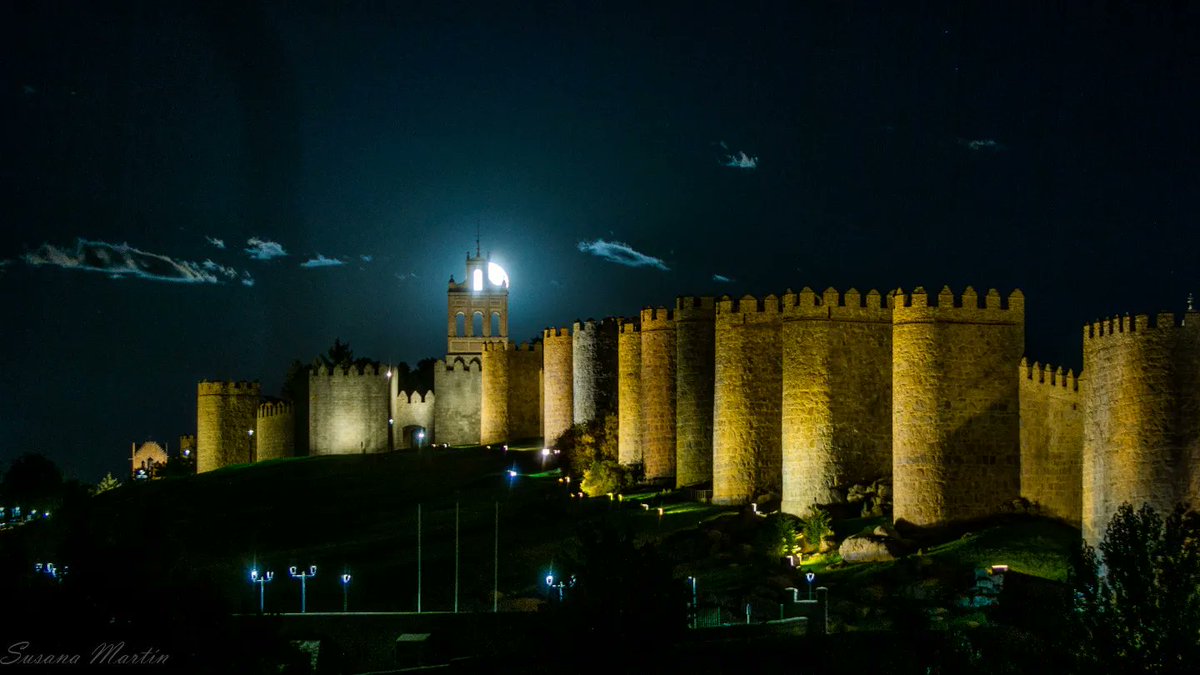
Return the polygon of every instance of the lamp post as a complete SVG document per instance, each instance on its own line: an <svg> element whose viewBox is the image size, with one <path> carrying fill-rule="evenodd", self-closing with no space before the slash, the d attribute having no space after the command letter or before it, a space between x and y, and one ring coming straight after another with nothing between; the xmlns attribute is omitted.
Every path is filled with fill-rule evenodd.
<svg viewBox="0 0 1200 675"><path fill-rule="evenodd" d="M697 626L698 614L697 589L697 579L693 575L686 578L690 585L691 591L692 626L693 630Z"/></svg>
<svg viewBox="0 0 1200 675"><path fill-rule="evenodd" d="M254 459L253 444L254 429L248 429L248 463L253 463Z"/></svg>
<svg viewBox="0 0 1200 675"><path fill-rule="evenodd" d="M813 600L813 585L815 578L815 573L811 572L807 572L805 576L808 583L809 589L809 600Z"/></svg>
<svg viewBox="0 0 1200 675"><path fill-rule="evenodd" d="M550 455L550 448L543 448L540 454L541 468L544 472L547 457Z"/></svg>
<svg viewBox="0 0 1200 675"><path fill-rule="evenodd" d="M260 600L259 611L261 615L264 611L265 587L265 583L270 582L273 578L273 572L267 571L261 575L257 569L252 569L250 576L251 582L260 585Z"/></svg>
<svg viewBox="0 0 1200 675"><path fill-rule="evenodd" d="M419 448L423 447L423 441L425 437L425 432L422 430L417 431L418 447Z"/></svg>
<svg viewBox="0 0 1200 675"><path fill-rule="evenodd" d="M301 613L306 613L306 579L315 576L317 572L317 567L313 564L306 572L298 572L296 566L289 567L289 575L293 578L300 579L302 592L301 601Z"/></svg>
<svg viewBox="0 0 1200 675"><path fill-rule="evenodd" d="M348 612L348 588L351 580L351 576L349 573L345 573L341 576L341 580L343 591L343 613Z"/></svg>

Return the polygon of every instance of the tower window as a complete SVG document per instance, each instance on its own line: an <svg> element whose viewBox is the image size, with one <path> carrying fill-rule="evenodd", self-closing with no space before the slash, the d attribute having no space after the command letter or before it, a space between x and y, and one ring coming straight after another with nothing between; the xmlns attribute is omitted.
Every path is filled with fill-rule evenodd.
<svg viewBox="0 0 1200 675"><path fill-rule="evenodd" d="M483 269L476 269L473 271L472 282L472 289L475 291L479 291L483 290Z"/></svg>
<svg viewBox="0 0 1200 675"><path fill-rule="evenodd" d="M491 336L501 336L500 319L500 314L497 312L493 312L491 315Z"/></svg>
<svg viewBox="0 0 1200 675"><path fill-rule="evenodd" d="M465 315L460 312L455 316L455 329L454 336L460 337L465 335Z"/></svg>
<svg viewBox="0 0 1200 675"><path fill-rule="evenodd" d="M478 312L474 312L472 319L472 335L476 337L483 336L483 331L484 319L482 313Z"/></svg>

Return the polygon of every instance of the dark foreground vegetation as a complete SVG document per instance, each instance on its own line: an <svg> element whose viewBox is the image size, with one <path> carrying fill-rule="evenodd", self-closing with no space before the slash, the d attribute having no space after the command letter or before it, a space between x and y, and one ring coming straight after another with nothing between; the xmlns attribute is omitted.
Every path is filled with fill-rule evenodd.
<svg viewBox="0 0 1200 675"><path fill-rule="evenodd" d="M836 541L885 526L886 518L836 518L825 554L812 551L797 569L780 556L792 541L802 541L805 524L783 516L697 504L676 493L628 486L624 494L584 498L556 464L568 458L542 455L540 447L504 449L498 446L377 455L289 459L192 476L121 485L94 495L32 459L5 473L3 504L21 499L53 514L0 532L0 591L6 616L0 659L78 654L85 666L99 644L123 644L122 655L167 654L159 671L309 672L313 662L282 612L299 612L300 582L287 577L287 567L319 567L306 586L308 612L365 611L416 611L418 600L418 505L420 509L420 599L422 612L469 612L469 617L424 620L440 650L425 657L460 672L547 672L643 669L664 672L764 671L858 673L1190 672L1200 656L1200 547L1196 515L1122 508L1100 550L1109 567L1102 577L1096 553L1080 545L1078 530L1046 519L1016 514L908 539L911 553L886 562L849 565L837 556ZM810 570L829 591L829 635L782 635L769 624ZM700 613L721 616L726 628L689 630L691 590L686 577L696 577ZM324 672L362 672L362 664L326 651L317 665ZM259 588L250 582L250 569L276 573L264 589L265 616L258 616ZM1003 586L992 587L979 571L1007 564ZM338 578L353 575L345 596Z"/></svg>

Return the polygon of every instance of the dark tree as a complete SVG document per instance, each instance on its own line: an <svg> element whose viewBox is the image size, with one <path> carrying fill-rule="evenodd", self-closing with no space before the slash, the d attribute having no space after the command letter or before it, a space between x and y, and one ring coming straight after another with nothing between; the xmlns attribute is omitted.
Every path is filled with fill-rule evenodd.
<svg viewBox="0 0 1200 675"><path fill-rule="evenodd" d="M25 453L13 461L0 482L0 494L7 503L24 509L35 508L43 510L56 505L61 498L63 489L63 477L60 469L53 461L40 454L34 453Z"/></svg>
<svg viewBox="0 0 1200 675"><path fill-rule="evenodd" d="M1148 504L1136 510L1126 502L1116 512L1097 551L1085 543L1072 575L1076 593L1075 615L1081 637L1079 654L1086 668L1104 672L1169 674L1191 672L1200 661L1200 516L1179 505L1165 520Z"/></svg>

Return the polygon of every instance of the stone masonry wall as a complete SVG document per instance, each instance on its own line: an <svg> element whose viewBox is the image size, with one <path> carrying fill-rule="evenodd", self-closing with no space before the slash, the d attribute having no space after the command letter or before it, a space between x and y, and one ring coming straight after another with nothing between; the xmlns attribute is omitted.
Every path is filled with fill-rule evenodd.
<svg viewBox="0 0 1200 675"><path fill-rule="evenodd" d="M514 346L510 344L507 351L509 362L508 419L509 429L507 440L533 439L542 436L541 427L542 405L540 395L542 360L543 356L541 343L530 344L524 343Z"/></svg>
<svg viewBox="0 0 1200 675"><path fill-rule="evenodd" d="M405 432L405 428L419 427L425 430L426 436L425 444L436 438L435 419L435 395L433 391L419 392L396 391L393 402L393 423L392 427L393 445L394 449L408 449L414 446L413 440Z"/></svg>
<svg viewBox="0 0 1200 675"><path fill-rule="evenodd" d="M675 395L676 382L675 363L676 347L674 312L661 307L656 309L646 308L641 311L641 403L642 451L646 478L651 480L674 478L676 469L675 446L676 438Z"/></svg>
<svg viewBox="0 0 1200 675"><path fill-rule="evenodd" d="M781 305L778 296L768 295L760 301L749 295L737 300L723 298L716 303L714 420L713 502L723 504L739 504L748 502L765 493L780 494L782 485L781 422L782 390Z"/></svg>
<svg viewBox="0 0 1200 675"><path fill-rule="evenodd" d="M257 410L255 448L256 462L294 456L295 450L293 405L287 402L279 401L262 403Z"/></svg>
<svg viewBox="0 0 1200 675"><path fill-rule="evenodd" d="M936 305L931 305L924 290L918 287L909 297L897 291L893 311L893 448L894 520L920 526L963 520L995 513L1019 494L1019 404L1017 379L1012 376L1024 350L1024 299L1018 290L1010 295L1007 308L1002 308L1000 295L993 289L988 292L985 308L979 308L976 293L968 287L963 293L961 307L948 287L939 292Z"/></svg>
<svg viewBox="0 0 1200 675"><path fill-rule="evenodd" d="M801 516L807 515L814 504L829 504L838 500L835 488L867 483L892 474L892 314L889 301L872 289L864 298L853 288L842 296L832 287L819 296L807 287L798 293L785 293L782 342L783 364L782 459L783 498L781 510Z"/></svg>
<svg viewBox="0 0 1200 675"><path fill-rule="evenodd" d="M454 357L450 363L439 360L435 365L434 435L433 442L454 445L479 445L481 428L482 378L480 359L472 357Z"/></svg>
<svg viewBox="0 0 1200 675"><path fill-rule="evenodd" d="M501 443L509 439L509 411L510 365L508 345L504 343L483 344L481 356L481 421L480 444Z"/></svg>
<svg viewBox="0 0 1200 675"><path fill-rule="evenodd" d="M198 383L197 398L197 472L202 473L234 464L249 463L251 456L251 438L248 431L256 427L256 414L262 389L258 382L205 382Z"/></svg>
<svg viewBox="0 0 1200 675"><path fill-rule="evenodd" d="M379 364L370 364L362 367L334 368L330 369L323 366L309 372L309 444L311 455L376 453L389 451L389 419L391 415L391 381L387 368Z"/></svg>
<svg viewBox="0 0 1200 675"><path fill-rule="evenodd" d="M622 319L619 326L618 343L618 417L619 429L618 448L619 462L626 465L642 463L641 394L641 334L637 319Z"/></svg>
<svg viewBox="0 0 1200 675"><path fill-rule="evenodd" d="M575 322L573 326L572 356L573 374L573 422L577 424L589 422L616 412L617 402L617 321L612 317L598 322L591 319L581 322Z"/></svg>
<svg viewBox="0 0 1200 675"><path fill-rule="evenodd" d="M676 301L675 316L676 334L676 487L710 484L712 480L713 429L713 398L715 355L715 305L713 297L679 297Z"/></svg>
<svg viewBox="0 0 1200 675"><path fill-rule="evenodd" d="M1066 372L1036 362L1031 365L1023 358L1018 370L1020 417L1020 454L1021 496L1039 505L1043 513L1066 521L1078 527L1081 519L1084 398L1080 391L1080 382L1070 370Z"/></svg>
<svg viewBox="0 0 1200 675"><path fill-rule="evenodd" d="M543 411L544 441L547 446L553 445L562 433L573 425L573 343L569 330L565 328L548 328L543 331Z"/></svg>

